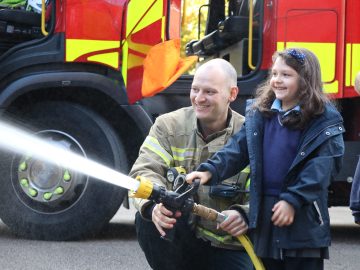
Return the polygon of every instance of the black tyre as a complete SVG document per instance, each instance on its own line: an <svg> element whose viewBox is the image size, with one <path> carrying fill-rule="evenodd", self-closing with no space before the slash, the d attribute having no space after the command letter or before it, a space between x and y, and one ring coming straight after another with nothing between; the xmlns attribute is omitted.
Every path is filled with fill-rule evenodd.
<svg viewBox="0 0 360 270"><path fill-rule="evenodd" d="M16 234L27 238L49 240L65 240L81 238L98 232L111 219L118 209L127 191L122 188L94 179L71 170L37 160L24 154L23 156L16 155L4 161L0 189L0 217L3 221ZM99 115L82 106L65 102L44 102L33 107L24 114L23 118L36 134L56 144L120 171L127 171L126 157L121 142L110 125Z"/></svg>

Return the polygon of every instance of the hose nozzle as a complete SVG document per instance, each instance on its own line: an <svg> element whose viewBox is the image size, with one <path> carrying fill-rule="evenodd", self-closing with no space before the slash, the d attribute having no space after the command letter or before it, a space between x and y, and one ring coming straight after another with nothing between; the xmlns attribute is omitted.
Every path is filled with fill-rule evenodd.
<svg viewBox="0 0 360 270"><path fill-rule="evenodd" d="M135 191L130 191L132 192L128 195L132 198L135 198L148 199L152 194L154 187L153 183L149 180L143 177L137 175L136 180L140 181L138 189Z"/></svg>

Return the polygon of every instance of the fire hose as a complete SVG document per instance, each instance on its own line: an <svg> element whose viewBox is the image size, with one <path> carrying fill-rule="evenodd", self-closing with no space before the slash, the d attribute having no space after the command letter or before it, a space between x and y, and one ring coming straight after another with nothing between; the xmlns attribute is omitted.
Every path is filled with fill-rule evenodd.
<svg viewBox="0 0 360 270"><path fill-rule="evenodd" d="M215 210L196 203L194 201L192 197L196 192L199 186L199 180L194 181L194 183L187 188L184 192L180 194L176 192L166 190L165 187L155 185L147 179L142 177L137 177L137 179L140 183L138 189L131 194L131 197L136 198L148 199L158 203L164 204L170 211L179 210L185 213L192 213L206 219L220 223L226 219L225 215ZM265 269L261 261L255 253L251 242L246 235L241 235L237 237L238 241L242 244L249 256L256 270L263 270ZM169 231L166 234L174 232Z"/></svg>

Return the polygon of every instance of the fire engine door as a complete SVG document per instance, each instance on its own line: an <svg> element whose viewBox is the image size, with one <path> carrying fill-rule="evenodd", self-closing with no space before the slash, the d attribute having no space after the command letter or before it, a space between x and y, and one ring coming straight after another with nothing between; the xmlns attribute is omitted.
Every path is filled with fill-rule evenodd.
<svg viewBox="0 0 360 270"><path fill-rule="evenodd" d="M331 94L335 97L341 97L343 93L344 77L344 59L343 54L344 50L345 22L345 0L330 0L322 1L304 0L300 1L290 0L279 0L275 6L277 9L277 50L290 47L304 47L314 52L318 57L320 62L325 92Z"/></svg>

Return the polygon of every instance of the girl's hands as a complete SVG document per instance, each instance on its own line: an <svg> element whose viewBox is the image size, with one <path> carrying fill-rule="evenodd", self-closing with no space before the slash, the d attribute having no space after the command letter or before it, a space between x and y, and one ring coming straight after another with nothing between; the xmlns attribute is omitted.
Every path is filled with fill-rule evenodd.
<svg viewBox="0 0 360 270"><path fill-rule="evenodd" d="M221 212L227 216L226 220L219 224L218 223L218 227L235 237L239 236L247 232L248 228L248 226L239 212L235 210L226 210L226 211ZM206 183L211 179L212 175L209 171L202 172L196 171L193 172L189 173L186 177L186 181L189 185L190 184L196 179L200 179L200 184L204 184Z"/></svg>
<svg viewBox="0 0 360 270"><path fill-rule="evenodd" d="M208 182L211 178L212 176L210 172L208 171L203 172L195 171L188 174L187 174L186 178L186 182L189 184L190 184L196 179L200 179L200 184L204 184Z"/></svg>
<svg viewBox="0 0 360 270"><path fill-rule="evenodd" d="M220 228L235 237L239 236L247 232L248 228L248 226L242 216L238 211L234 210L226 210L222 212L222 213L227 216L226 220L219 224L218 223L218 228Z"/></svg>
<svg viewBox="0 0 360 270"><path fill-rule="evenodd" d="M282 200L278 202L277 202L272 209L273 213L271 220L275 226L283 227L284 226L288 226L292 224L294 220L295 210L293 206L287 202L283 200Z"/></svg>

